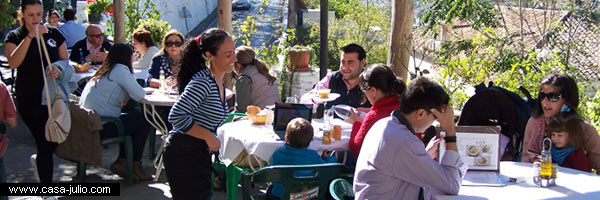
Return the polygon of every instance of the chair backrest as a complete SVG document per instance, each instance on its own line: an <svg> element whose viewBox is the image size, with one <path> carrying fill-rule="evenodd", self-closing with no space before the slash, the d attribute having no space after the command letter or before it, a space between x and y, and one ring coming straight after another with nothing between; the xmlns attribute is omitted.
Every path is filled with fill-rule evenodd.
<svg viewBox="0 0 600 200"><path fill-rule="evenodd" d="M337 178L330 183L329 188L330 193L332 197L336 200L354 199L354 193L352 184L350 183L346 180L342 178Z"/></svg>
<svg viewBox="0 0 600 200"><path fill-rule="evenodd" d="M325 197L329 182L334 179L340 177L340 172L344 165L339 163L328 163L324 164L304 165L288 165L272 166L261 169L255 172L243 172L241 178L243 200L253 199L250 194L250 190L253 183L280 182L283 187L283 191L282 200L295 199L329 199ZM298 177L293 174L297 171L314 171L313 176L306 176Z"/></svg>

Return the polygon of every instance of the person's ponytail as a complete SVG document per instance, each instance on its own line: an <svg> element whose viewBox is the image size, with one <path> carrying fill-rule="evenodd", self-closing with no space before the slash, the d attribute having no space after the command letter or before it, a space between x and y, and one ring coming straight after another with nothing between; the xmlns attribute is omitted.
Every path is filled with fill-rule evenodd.
<svg viewBox="0 0 600 200"><path fill-rule="evenodd" d="M268 79L270 85L272 85L276 78L269 74L269 69L267 66L266 62L263 61L255 58L253 59L253 63L257 69L257 71Z"/></svg>
<svg viewBox="0 0 600 200"><path fill-rule="evenodd" d="M198 45L196 39L188 39L186 43L181 60L179 68L180 69L177 75L177 84L179 93L183 93L184 89L191 80L194 74L203 69L207 68L206 64L206 60L204 57L202 49Z"/></svg>

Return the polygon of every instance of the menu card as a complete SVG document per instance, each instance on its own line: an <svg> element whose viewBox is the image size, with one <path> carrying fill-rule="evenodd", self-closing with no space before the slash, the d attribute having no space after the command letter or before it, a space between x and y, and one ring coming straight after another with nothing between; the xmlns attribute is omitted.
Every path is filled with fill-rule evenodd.
<svg viewBox="0 0 600 200"><path fill-rule="evenodd" d="M500 132L497 127L489 126L456 126L456 132L458 152L464 163L468 165L469 170L499 171L500 149ZM443 156L446 150L445 144L443 141L440 145L439 155ZM445 135L445 132L441 132L441 135Z"/></svg>

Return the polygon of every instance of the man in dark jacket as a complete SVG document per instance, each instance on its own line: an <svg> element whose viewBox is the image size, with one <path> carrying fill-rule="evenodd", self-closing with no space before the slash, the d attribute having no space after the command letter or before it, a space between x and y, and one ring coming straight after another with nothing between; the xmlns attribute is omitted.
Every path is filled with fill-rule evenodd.
<svg viewBox="0 0 600 200"><path fill-rule="evenodd" d="M302 96L301 102L307 103L312 102L316 104L324 103L324 102L319 102L313 97L316 97L319 90L324 89L330 89L330 92L340 94L340 97L332 101L325 103L325 108L327 109L334 105L343 104L349 105L353 107L365 107L367 108L371 106L369 102L362 103L363 97L363 91L358 87L360 74L364 69L366 61L366 52L363 47L357 44L350 44L341 48L341 58L339 71L329 73L320 81L316 84L312 90Z"/></svg>
<svg viewBox="0 0 600 200"><path fill-rule="evenodd" d="M71 53L69 57L72 61L79 63L90 62L93 64L101 64L104 60L109 50L112 45L108 42L104 40L104 36L101 29L97 26L93 25L89 25L86 29L86 37L73 45Z"/></svg>

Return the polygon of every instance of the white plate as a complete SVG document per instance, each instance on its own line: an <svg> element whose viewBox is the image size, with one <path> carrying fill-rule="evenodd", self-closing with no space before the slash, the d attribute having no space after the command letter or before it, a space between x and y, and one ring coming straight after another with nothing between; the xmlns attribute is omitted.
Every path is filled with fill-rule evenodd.
<svg viewBox="0 0 600 200"><path fill-rule="evenodd" d="M313 99L314 101L319 102L327 102L332 101L340 97L341 95L337 93L329 93L329 94L328 98L320 98L319 96L315 96Z"/></svg>

